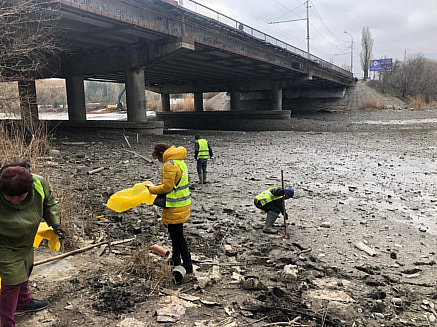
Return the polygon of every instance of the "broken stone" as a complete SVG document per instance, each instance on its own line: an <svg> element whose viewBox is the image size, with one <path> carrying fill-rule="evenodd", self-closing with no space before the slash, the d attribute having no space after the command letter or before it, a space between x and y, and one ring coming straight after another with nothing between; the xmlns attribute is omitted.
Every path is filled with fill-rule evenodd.
<svg viewBox="0 0 437 327"><path fill-rule="evenodd" d="M392 298L391 301L394 305L398 306L402 305L402 299L400 298Z"/></svg>
<svg viewBox="0 0 437 327"><path fill-rule="evenodd" d="M258 277L254 276L246 276L242 281L242 288L248 290L262 290L267 288L260 282Z"/></svg>
<svg viewBox="0 0 437 327"><path fill-rule="evenodd" d="M354 245L356 248L367 253L368 255L372 256L376 256L377 254L377 252L373 249L368 246L362 242L356 242Z"/></svg>
<svg viewBox="0 0 437 327"><path fill-rule="evenodd" d="M320 227L325 228L331 228L331 223L326 221L324 222L322 222L320 226Z"/></svg>
<svg viewBox="0 0 437 327"><path fill-rule="evenodd" d="M237 255L237 251L236 250L232 248L232 246L228 244L224 244L225 255L226 254L228 256L235 256Z"/></svg>
<svg viewBox="0 0 437 327"><path fill-rule="evenodd" d="M280 279L284 281L285 282L293 282L297 281L298 277L298 266L294 265L286 265L283 270L280 274Z"/></svg>
<svg viewBox="0 0 437 327"><path fill-rule="evenodd" d="M200 288L203 289L207 286L213 284L213 280L211 278L207 277L197 277L197 283Z"/></svg>
<svg viewBox="0 0 437 327"><path fill-rule="evenodd" d="M384 319L385 315L384 317L384 314L377 312L373 314L375 315L374 316L377 318Z"/></svg>
<svg viewBox="0 0 437 327"><path fill-rule="evenodd" d="M147 324L134 318L125 318L125 319L120 322L120 323L115 326L119 327L145 327L146 325Z"/></svg>

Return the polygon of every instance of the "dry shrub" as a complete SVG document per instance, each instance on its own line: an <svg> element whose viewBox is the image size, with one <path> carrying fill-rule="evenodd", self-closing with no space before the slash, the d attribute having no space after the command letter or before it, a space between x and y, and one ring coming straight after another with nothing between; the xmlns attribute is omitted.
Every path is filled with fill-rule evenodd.
<svg viewBox="0 0 437 327"><path fill-rule="evenodd" d="M162 111L161 107L161 101L159 100L149 100L151 101L147 101L147 110L155 111Z"/></svg>
<svg viewBox="0 0 437 327"><path fill-rule="evenodd" d="M214 109L212 105L208 103L205 103L204 106L204 111L214 111Z"/></svg>
<svg viewBox="0 0 437 327"><path fill-rule="evenodd" d="M185 94L183 100L178 102L177 104L172 107L173 111L193 111L194 109L194 99L193 94Z"/></svg>
<svg viewBox="0 0 437 327"><path fill-rule="evenodd" d="M67 233L67 237L63 243L66 248L76 247L79 236L80 230L77 226L81 226L80 219L83 216L88 216L85 210L84 201L78 200L78 196L71 193L61 182L56 179L52 178L53 174L44 164L48 157L50 147L49 136L46 125L41 123L34 125L32 130L18 122L0 123L0 158L2 167L5 163L25 160L29 162L31 166L31 171L42 176L48 180L60 204L60 213L62 220L62 226Z"/></svg>
<svg viewBox="0 0 437 327"><path fill-rule="evenodd" d="M428 105L429 108L437 109L437 102L436 100L432 100Z"/></svg>
<svg viewBox="0 0 437 327"><path fill-rule="evenodd" d="M66 231L67 236L63 242L64 249L73 249L78 247L80 240L85 238L85 234L89 234L89 231L85 231L85 226L90 225L85 223L90 215L89 214L86 208L86 204L84 200L80 195L72 193L70 190L65 188L65 185L61 185L55 181L51 185L58 201L59 201L59 208L62 221L62 228Z"/></svg>
<svg viewBox="0 0 437 327"><path fill-rule="evenodd" d="M409 103L410 107L417 109L421 109L427 107L426 101L425 100L425 96L423 95L416 95L411 99Z"/></svg>
<svg viewBox="0 0 437 327"><path fill-rule="evenodd" d="M12 118L16 116L20 111L20 107L18 91L17 82L9 82L7 83L0 83L0 112L7 114Z"/></svg>
<svg viewBox="0 0 437 327"><path fill-rule="evenodd" d="M375 99L369 99L365 101L364 101L361 106L360 109L383 109L386 107Z"/></svg>
<svg viewBox="0 0 437 327"><path fill-rule="evenodd" d="M0 124L0 156L1 164L3 165L7 162L11 162L23 160L29 161L32 166L32 171L38 174L42 174L44 169L40 158L47 154L50 147L47 130L47 126L44 124L33 125L30 129L22 124L14 122L4 122Z"/></svg>
<svg viewBox="0 0 437 327"><path fill-rule="evenodd" d="M142 246L137 249L133 251L129 258L124 262L123 270L129 273L136 275L145 279L148 281L152 281L156 284L162 286L167 286L172 282L173 278L170 267L164 260L160 260L157 262L155 262L154 257L150 256L150 252L147 247Z"/></svg>

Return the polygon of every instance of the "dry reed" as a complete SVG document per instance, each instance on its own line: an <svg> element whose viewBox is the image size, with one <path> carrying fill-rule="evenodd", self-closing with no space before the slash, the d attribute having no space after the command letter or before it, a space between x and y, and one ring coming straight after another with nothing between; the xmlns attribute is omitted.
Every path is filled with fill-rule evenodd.
<svg viewBox="0 0 437 327"><path fill-rule="evenodd" d="M411 99L409 103L410 107L414 108L415 109L421 109L427 107L427 104L425 100L425 96L423 95L416 95Z"/></svg>
<svg viewBox="0 0 437 327"><path fill-rule="evenodd" d="M137 249L133 251L128 260L126 260L123 269L125 271L143 278L148 281L152 281L156 284L162 286L166 286L172 283L173 277L171 272L170 267L164 260L160 260L155 263L154 257L150 255L150 252L146 246L142 246Z"/></svg>
<svg viewBox="0 0 437 327"><path fill-rule="evenodd" d="M385 108L384 104L383 104L378 101L374 99L368 99L361 104L360 109L383 109Z"/></svg>
<svg viewBox="0 0 437 327"><path fill-rule="evenodd" d="M60 213L62 221L62 226L66 232L67 236L63 243L66 248L76 247L79 233L77 226L79 222L73 217L80 217L80 213L84 212L84 206L59 180L52 178L53 175L49 168L44 165L49 155L50 145L49 136L46 125L41 123L30 126L25 126L19 122L4 122L0 124L0 159L2 167L5 163L26 160L31 166L31 171L42 176L49 181L50 185L60 204Z"/></svg>

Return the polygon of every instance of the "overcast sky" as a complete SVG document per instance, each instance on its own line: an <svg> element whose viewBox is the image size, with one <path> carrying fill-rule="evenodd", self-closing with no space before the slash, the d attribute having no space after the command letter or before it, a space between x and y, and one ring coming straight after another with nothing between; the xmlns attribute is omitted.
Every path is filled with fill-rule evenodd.
<svg viewBox="0 0 437 327"><path fill-rule="evenodd" d="M372 59L389 58L404 60L405 51L408 56L420 54L437 62L437 0L310 0L310 53L337 65L350 67L351 57L351 37L345 31L351 34L354 42L353 57L353 71L358 76L362 76L360 60L361 44L361 34L363 27L368 27L374 41ZM305 0L195 0L198 2L277 38L303 50L307 50L306 35L306 21L285 22L278 24L268 24L272 22L306 18L306 11ZM183 0L185 6L190 0Z"/></svg>

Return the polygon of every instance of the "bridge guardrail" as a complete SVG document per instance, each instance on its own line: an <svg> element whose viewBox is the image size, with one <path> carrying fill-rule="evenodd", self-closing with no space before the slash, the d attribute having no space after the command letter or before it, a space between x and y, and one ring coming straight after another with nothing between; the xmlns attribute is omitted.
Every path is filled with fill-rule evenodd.
<svg viewBox="0 0 437 327"><path fill-rule="evenodd" d="M179 2L184 8L207 17L218 21L229 26L246 33L253 37L254 37L263 41L282 48L288 51L310 60L315 63L323 67L337 71L345 75L349 75L352 79L354 74L329 62L311 54L308 56L307 52L300 49L263 32L247 25L208 7L201 4L193 0L184 0Z"/></svg>

